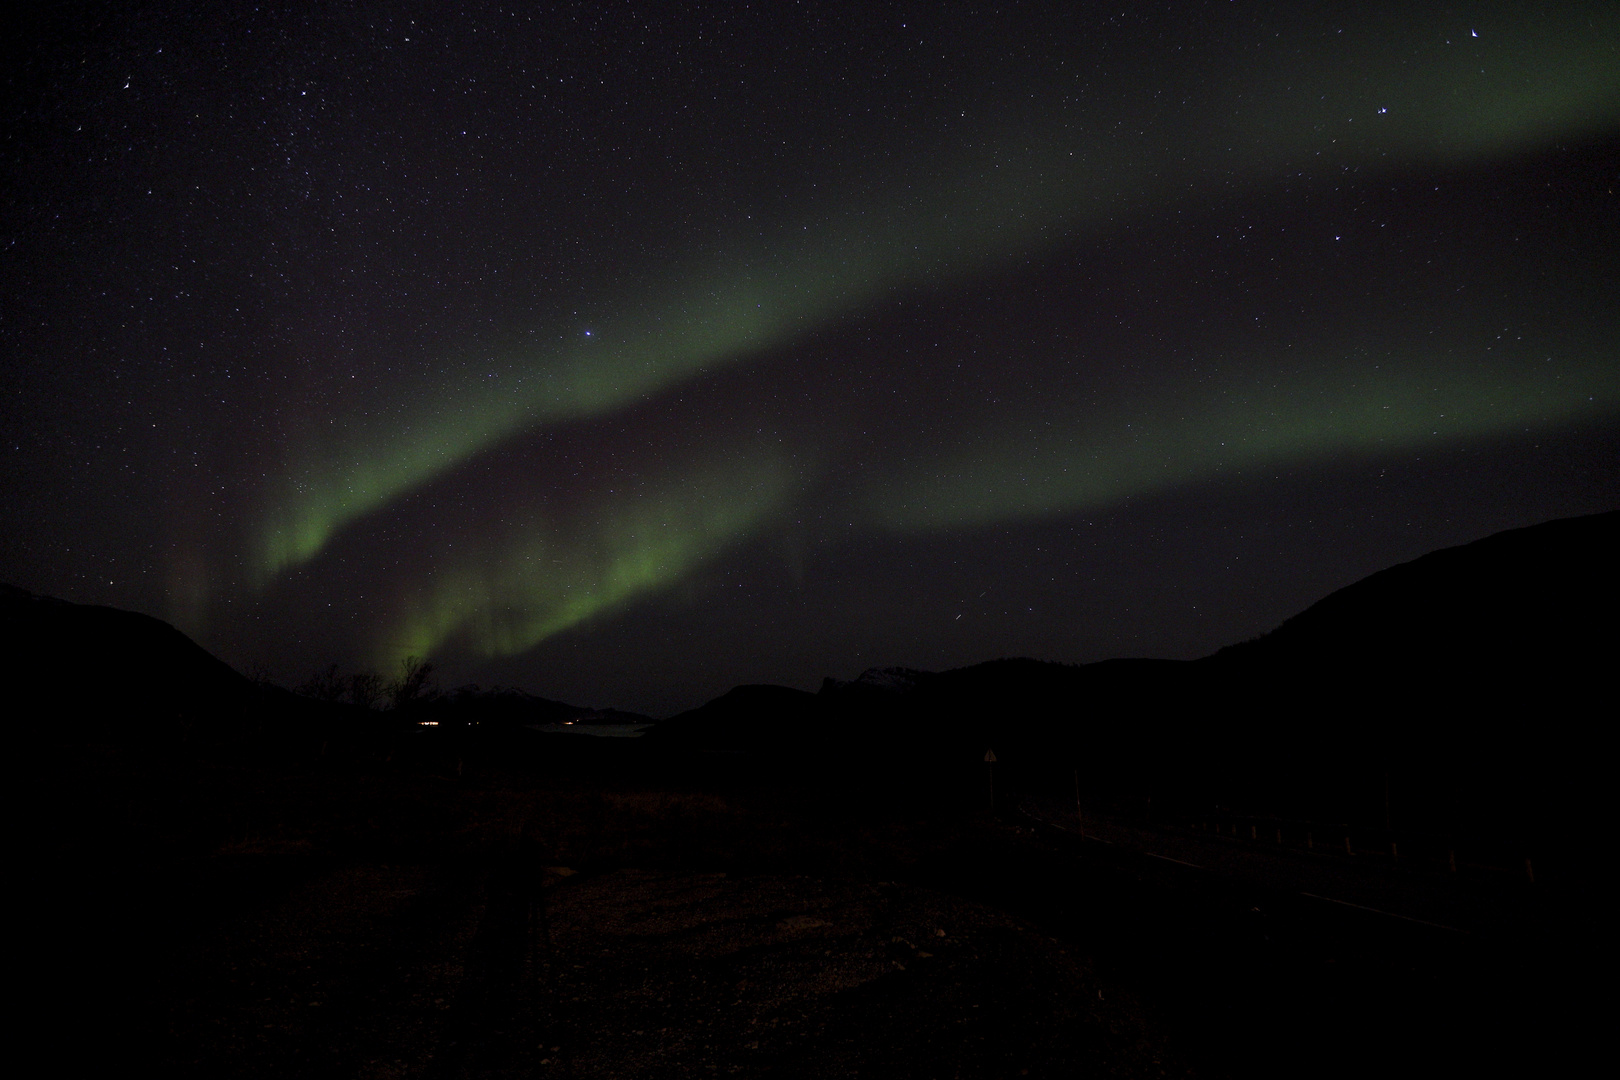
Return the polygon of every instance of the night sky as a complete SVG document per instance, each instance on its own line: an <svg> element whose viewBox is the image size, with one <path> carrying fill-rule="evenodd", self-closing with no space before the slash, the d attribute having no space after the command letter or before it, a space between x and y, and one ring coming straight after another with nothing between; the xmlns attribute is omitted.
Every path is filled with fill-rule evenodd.
<svg viewBox="0 0 1620 1080"><path fill-rule="evenodd" d="M0 184L0 580L68 599L137 609L170 620L230 663L292 684L329 662L392 674L406 653L433 657L446 683L512 684L551 698L667 715L748 681L805 687L886 664L938 669L1009 655L1080 663L1123 654L1191 658L1264 631L1332 590L1388 565L1504 529L1620 504L1620 4L811 4L126 4L54 12L1 28L4 95Z"/></svg>

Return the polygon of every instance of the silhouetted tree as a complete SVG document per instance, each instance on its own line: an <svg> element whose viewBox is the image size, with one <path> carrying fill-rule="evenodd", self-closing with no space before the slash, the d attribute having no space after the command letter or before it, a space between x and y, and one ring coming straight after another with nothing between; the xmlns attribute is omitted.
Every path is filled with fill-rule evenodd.
<svg viewBox="0 0 1620 1080"><path fill-rule="evenodd" d="M400 676L387 689L387 695L394 709L400 710L438 698L438 692L431 679L433 664L422 657L410 656L402 660Z"/></svg>
<svg viewBox="0 0 1620 1080"><path fill-rule="evenodd" d="M368 711L376 709L382 699L384 690L380 677L372 672L363 672L350 675L348 683L348 698L352 704Z"/></svg>
<svg viewBox="0 0 1620 1080"><path fill-rule="evenodd" d="M337 702L345 698L346 682L338 673L338 665L334 663L326 668L315 672L306 682L297 687L295 692L300 695L322 701Z"/></svg>
<svg viewBox="0 0 1620 1080"><path fill-rule="evenodd" d="M263 690L275 685L269 668L262 663L254 662L246 667L243 673L256 688Z"/></svg>

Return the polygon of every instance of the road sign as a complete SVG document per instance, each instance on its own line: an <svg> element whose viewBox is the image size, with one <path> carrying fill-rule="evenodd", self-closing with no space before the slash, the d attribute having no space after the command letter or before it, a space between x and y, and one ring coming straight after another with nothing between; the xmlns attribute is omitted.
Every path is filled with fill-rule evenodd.
<svg viewBox="0 0 1620 1080"><path fill-rule="evenodd" d="M988 763L993 763L997 760L996 756L992 750L987 750L984 757L984 761Z"/></svg>

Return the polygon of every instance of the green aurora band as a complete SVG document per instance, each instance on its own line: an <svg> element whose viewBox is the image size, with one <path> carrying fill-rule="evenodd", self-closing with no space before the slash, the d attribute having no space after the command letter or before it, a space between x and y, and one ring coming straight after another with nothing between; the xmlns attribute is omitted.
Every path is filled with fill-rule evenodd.
<svg viewBox="0 0 1620 1080"><path fill-rule="evenodd" d="M253 557L260 589L319 555L340 532L512 436L567 421L606 417L717 368L745 361L909 291L938 287L1109 228L1139 212L1212 192L1262 191L1300 175L1386 171L1499 159L1620 126L1620 12L1605 7L1596 15L1527 19L1515 26L1405 28L1405 33L1458 40L1419 63L1385 48L1311 36L1280 39L1276 57L1187 76L1188 97L1169 103L1139 100L1130 92L1007 132L965 135L947 167L903 169L824 187L824 213L752 226L719 249L693 257L635 300L593 306L638 314L547 327L553 350L512 359L519 377L500 390L469 369L463 384L407 387L396 404L334 426L342 435L291 449L294 465L268 494ZM864 476L846 512L867 528L921 532L1056 515L1251 469L1353 453L1380 454L1574 422L1620 409L1613 349L1595 349L1575 377L1552 388L1526 363L1435 370L1421 349L1351 381L1336 368L1351 351L1314 344L1320 360L1288 369L1085 405L1050 404L1019 424L989 422ZM506 656L675 581L778 521L816 478L804 461L715 445L643 483L568 513L538 510L441 563L428 579L399 586L373 635L378 662L447 648ZM1126 133L1113 117L1152 115Z"/></svg>
<svg viewBox="0 0 1620 1080"><path fill-rule="evenodd" d="M652 477L616 484L613 492L576 509L541 507L508 522L501 536L481 537L476 556L468 560L446 559L444 568L398 587L390 619L378 627L373 659L386 668L405 655L430 655L448 644L485 656L510 655L680 577L779 516L797 492L797 471L785 455L752 445L744 452L702 455Z"/></svg>
<svg viewBox="0 0 1620 1080"><path fill-rule="evenodd" d="M934 286L1000 265L1192 191L1265 186L1295 174L1482 161L1613 128L1620 119L1620 13L1607 7L1492 25L1477 39L1459 24L1385 28L1420 42L1454 41L1420 60L1362 38L1280 37L1272 55L1225 72L1205 69L1182 76L1187 94L1096 101L1079 114L1025 124L1014 134L974 131L961 138L954 167L906 169L828 187L829 213L740 233L718 253L685 264L669 283L631 301L596 306L642 313L596 325L592 337L541 355L514 358L517 387L493 389L481 373L469 373L463 385L414 386L398 406L348 417L336 435L295 450L281 487L270 491L254 558L261 584L317 555L340 529L518 431L547 423L604 415L711 369L746 359L906 290ZM1030 93L1037 100L1059 100L1065 91L1053 85ZM1115 117L1136 117L1127 130Z"/></svg>
<svg viewBox="0 0 1620 1080"><path fill-rule="evenodd" d="M940 457L871 478L861 503L867 520L884 529L923 532L1034 519L1080 510L1099 510L1131 498L1269 467L1296 469L1321 461L1372 458L1418 450L1443 451L1473 439L1516 431L1547 431L1614 413L1620 404L1620 358L1610 353L1578 367L1554 386L1538 376L1533 361L1447 368L1427 357L1356 371L1357 365L1303 367L1291 356L1292 369L1258 378L1202 383L1072 411L1066 416L973 433ZM1359 350L1346 349L1336 358L1343 361Z"/></svg>

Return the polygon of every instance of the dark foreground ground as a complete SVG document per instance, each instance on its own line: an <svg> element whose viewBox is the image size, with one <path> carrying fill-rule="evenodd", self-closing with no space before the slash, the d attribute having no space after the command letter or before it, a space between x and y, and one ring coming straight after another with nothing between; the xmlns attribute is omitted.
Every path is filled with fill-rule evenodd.
<svg viewBox="0 0 1620 1080"><path fill-rule="evenodd" d="M1295 1076L1557 1072L1595 1045L1594 1013L1574 990L1597 964L1595 942L1574 929L1575 898L1527 886L1494 892L1479 923L1450 930L1306 897L1277 871L1224 873L1157 856L1127 829L1106 843L1055 828L1039 802L1009 791L991 816L978 788L899 789L854 777L790 786L753 775L739 759L615 762L578 749L470 763L280 768L135 760L125 755L59 751L49 762L37 829L47 847L27 868L28 1003L20 1029L60 1076L137 1068L181 1076L710 1077ZM1385 872L1380 895L1401 895Z"/></svg>

